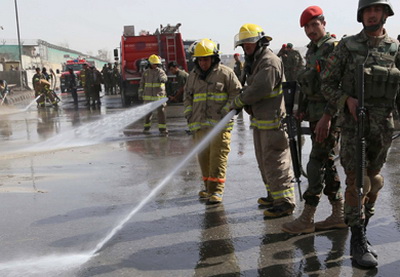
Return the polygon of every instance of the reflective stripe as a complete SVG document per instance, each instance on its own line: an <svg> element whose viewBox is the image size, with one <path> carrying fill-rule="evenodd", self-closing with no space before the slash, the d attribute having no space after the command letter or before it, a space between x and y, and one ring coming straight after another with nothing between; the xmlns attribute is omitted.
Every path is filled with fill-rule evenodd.
<svg viewBox="0 0 400 277"><path fill-rule="evenodd" d="M262 98L264 99L273 98L283 93L282 86L281 84L280 86L279 86L275 88L274 87L273 93L270 94L265 96L265 97Z"/></svg>
<svg viewBox="0 0 400 277"><path fill-rule="evenodd" d="M271 192L271 194L274 200L285 198L294 198L294 187L291 187L291 188L284 190L275 192Z"/></svg>
<svg viewBox="0 0 400 277"><path fill-rule="evenodd" d="M261 130L266 130L277 129L279 128L281 123L281 119L278 118L273 120L257 120L256 118L252 118L251 121L251 126L257 128Z"/></svg>
<svg viewBox="0 0 400 277"><path fill-rule="evenodd" d="M193 96L193 102L200 102L208 100L213 101L227 101L228 99L228 94L226 93L219 93L210 92L206 93L195 93Z"/></svg>
<svg viewBox="0 0 400 277"><path fill-rule="evenodd" d="M146 123L145 122L144 127L151 127L151 122L150 123Z"/></svg>
<svg viewBox="0 0 400 277"><path fill-rule="evenodd" d="M241 101L240 97L236 97L234 101L235 103L234 102L235 106L236 106L240 108L244 106L246 104L242 101Z"/></svg>
<svg viewBox="0 0 400 277"><path fill-rule="evenodd" d="M159 87L164 88L165 86L165 84L163 83L145 83L144 87L147 88L157 88Z"/></svg>
<svg viewBox="0 0 400 277"><path fill-rule="evenodd" d="M166 124L158 124L158 128L161 129L166 129L167 125L166 127Z"/></svg>
<svg viewBox="0 0 400 277"><path fill-rule="evenodd" d="M218 121L209 119L208 120L207 122L194 122L189 124L188 126L191 131L194 131L199 129L202 127L213 127L218 124ZM226 125L225 130L232 130L233 128L234 122L230 122Z"/></svg>
<svg viewBox="0 0 400 277"><path fill-rule="evenodd" d="M143 100L148 101L157 101L162 99L166 97L162 96L150 96L144 95L143 98Z"/></svg>
<svg viewBox="0 0 400 277"><path fill-rule="evenodd" d="M220 178L216 178L210 177L209 176L208 181L220 183L225 183L225 179Z"/></svg>
<svg viewBox="0 0 400 277"><path fill-rule="evenodd" d="M193 108L191 105L189 106L187 106L184 112L185 114L191 112L192 112Z"/></svg>

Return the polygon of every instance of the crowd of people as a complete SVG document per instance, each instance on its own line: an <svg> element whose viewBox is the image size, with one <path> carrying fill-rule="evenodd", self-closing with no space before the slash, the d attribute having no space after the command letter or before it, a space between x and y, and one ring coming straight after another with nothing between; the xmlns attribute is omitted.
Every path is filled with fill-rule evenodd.
<svg viewBox="0 0 400 277"><path fill-rule="evenodd" d="M300 91L297 100L299 108L295 113L296 120L309 122L312 146L307 168L308 188L301 197L306 201L300 216L281 225L283 231L292 234L301 234L324 230L351 227L350 254L354 262L361 267L372 268L378 265L377 254L366 238L367 224L375 212L375 204L384 182L380 172L386 160L394 129L393 114L400 106L399 88L400 82L400 65L399 42L388 35L384 27L387 18L394 14L390 0L359 0L356 20L364 25L360 33L344 37L339 41L325 29L326 23L323 11L319 6L309 6L300 15L300 24L309 40L305 61L291 43L285 44L276 56L268 47L272 38L265 33L260 25L244 23L235 37L235 47L243 47L245 64L241 63L239 54L234 54L235 64L234 70L221 64L219 51L216 43L208 39L200 39L190 47L195 66L188 76L183 90L184 114L195 142L201 141L213 127L233 109L238 113L245 111L250 115L256 160L267 193L257 200L258 206L265 208L264 217L270 219L292 215L296 206L291 159L284 117L286 113L283 86L288 82L295 82ZM233 119L198 155L203 184L198 196L209 204L222 203L225 187L226 173ZM160 68L160 57L149 57L151 68L146 71L141 82L141 98L146 101L154 101L166 96L165 91L166 75ZM314 222L314 216L322 194L327 195L333 213L323 221ZM344 194L341 188L341 182L334 162L335 150L340 140L340 161L345 173ZM361 134L365 148L362 162L355 160L359 151L355 145ZM158 109L160 132L166 131L164 105ZM364 107L358 100L357 87L364 85ZM365 120L363 134L358 126L361 112ZM363 67L361 74L366 82L361 85L356 68ZM149 129L149 117L146 117L145 132ZM364 173L357 177L358 167L362 168Z"/></svg>

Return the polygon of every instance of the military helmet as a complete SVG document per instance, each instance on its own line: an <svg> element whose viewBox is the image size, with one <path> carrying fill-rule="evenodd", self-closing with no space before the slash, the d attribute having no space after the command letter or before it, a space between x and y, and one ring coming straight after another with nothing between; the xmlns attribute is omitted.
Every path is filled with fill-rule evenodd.
<svg viewBox="0 0 400 277"><path fill-rule="evenodd" d="M245 43L255 43L259 41L261 39L265 37L267 41L271 41L273 39L270 37L265 35L264 31L263 30L260 26L255 24L248 23L243 25L242 25L237 35L235 35L234 42L234 47L241 46Z"/></svg>
<svg viewBox="0 0 400 277"><path fill-rule="evenodd" d="M364 8L374 5L383 5L387 6L388 10L388 16L393 16L394 14L392 6L389 0L359 0L359 2L357 14L357 20L358 22L362 22L362 12Z"/></svg>
<svg viewBox="0 0 400 277"><path fill-rule="evenodd" d="M190 46L189 51L193 57L201 57L218 56L220 53L218 47L216 43L209 39L204 38L195 42Z"/></svg>

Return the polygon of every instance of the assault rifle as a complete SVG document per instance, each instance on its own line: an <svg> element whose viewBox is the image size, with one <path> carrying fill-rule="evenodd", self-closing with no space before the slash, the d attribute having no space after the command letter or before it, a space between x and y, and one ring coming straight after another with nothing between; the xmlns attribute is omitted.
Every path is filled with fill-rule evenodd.
<svg viewBox="0 0 400 277"><path fill-rule="evenodd" d="M296 141L297 128L296 127L296 121L293 114L293 108L295 101L295 95L297 84L294 80L289 82L283 82L282 87L284 96L286 112L286 116L284 120L287 126L286 130L289 138L289 144L292 162L292 165L296 182L297 182L298 186L300 201L302 201L301 182L301 166L299 157L299 153L297 145L301 141Z"/></svg>
<svg viewBox="0 0 400 277"><path fill-rule="evenodd" d="M366 110L364 104L364 65L360 64L357 68L357 95L358 99L357 118L357 130L356 155L356 160L357 164L356 173L356 183L358 190L358 212L361 221L362 218L362 203L365 169L365 151L366 146L365 135L365 124Z"/></svg>

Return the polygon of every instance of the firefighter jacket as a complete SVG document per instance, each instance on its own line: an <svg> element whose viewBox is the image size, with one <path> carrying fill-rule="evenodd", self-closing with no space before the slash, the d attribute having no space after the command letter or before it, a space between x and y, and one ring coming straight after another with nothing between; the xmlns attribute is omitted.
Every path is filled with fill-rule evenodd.
<svg viewBox="0 0 400 277"><path fill-rule="evenodd" d="M168 78L164 70L158 67L154 69L149 68L144 72L140 82L139 91L139 97L146 101L156 101L166 97L166 92L165 83L167 82Z"/></svg>
<svg viewBox="0 0 400 277"><path fill-rule="evenodd" d="M251 110L251 126L261 130L268 130L280 128L282 119L285 112L282 87L282 82L285 81L282 61L274 54L267 47L257 49L254 55L254 60L251 65L246 65L244 67L250 66L250 72L248 72L247 81L248 86L244 88L243 92L237 97L232 104L231 108L236 109L240 109L246 106L250 106Z"/></svg>
<svg viewBox="0 0 400 277"><path fill-rule="evenodd" d="M41 73L36 73L32 78L32 82L35 92L39 92L40 90L40 81L41 79L45 79L45 76Z"/></svg>
<svg viewBox="0 0 400 277"><path fill-rule="evenodd" d="M230 104L234 98L238 95L241 89L241 85L232 69L218 63L211 70L204 80L200 78L201 74L200 69L196 67L190 72L186 85L184 95L184 103L185 109L184 114L188 121L189 130L194 131L203 128L209 128L215 126L229 111ZM226 125L226 130L231 130L233 126L233 120Z"/></svg>

